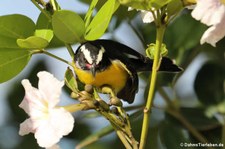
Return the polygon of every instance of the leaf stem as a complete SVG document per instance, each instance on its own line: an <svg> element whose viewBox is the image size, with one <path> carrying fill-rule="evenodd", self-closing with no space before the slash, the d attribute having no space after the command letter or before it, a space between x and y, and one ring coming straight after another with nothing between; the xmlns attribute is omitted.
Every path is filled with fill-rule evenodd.
<svg viewBox="0 0 225 149"><path fill-rule="evenodd" d="M51 3L54 11L58 10L57 9L56 5L55 0L50 0Z"/></svg>
<svg viewBox="0 0 225 149"><path fill-rule="evenodd" d="M70 44L65 44L66 47L72 59L74 60L74 52Z"/></svg>
<svg viewBox="0 0 225 149"><path fill-rule="evenodd" d="M36 54L43 53L58 60L67 64L71 66L72 66L72 62L71 64L68 60L67 62L66 60L59 57L53 54L46 51L47 50L41 49L43 50L34 50L33 49L32 54Z"/></svg>
<svg viewBox="0 0 225 149"><path fill-rule="evenodd" d="M40 4L37 4L36 0L31 0L31 1L43 14L50 20L51 20L51 16L44 10L38 5Z"/></svg>
<svg viewBox="0 0 225 149"><path fill-rule="evenodd" d="M160 55L160 51L163 40L164 33L166 28L166 26L162 25L158 25L160 26L157 26L156 46L156 50L155 52L153 64L151 77L150 82L150 87L149 89L147 101L146 105L144 109L144 116L143 120L141 136L139 149L144 149L145 147L148 131L150 115L151 108L154 96L155 89L157 77L157 72L160 65L160 59L161 59Z"/></svg>

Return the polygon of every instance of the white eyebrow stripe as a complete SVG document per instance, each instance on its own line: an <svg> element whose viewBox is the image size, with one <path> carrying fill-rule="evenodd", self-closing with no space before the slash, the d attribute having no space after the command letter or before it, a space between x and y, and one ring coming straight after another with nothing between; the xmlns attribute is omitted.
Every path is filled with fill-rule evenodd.
<svg viewBox="0 0 225 149"><path fill-rule="evenodd" d="M91 57L90 52L85 46L86 45L82 45L80 49L81 49L81 52L83 52L85 58L90 65L91 63L92 65L93 61Z"/></svg>
<svg viewBox="0 0 225 149"><path fill-rule="evenodd" d="M102 46L101 49L100 48L96 61L97 66L98 65L102 59L103 55L103 54L105 51L105 50Z"/></svg>

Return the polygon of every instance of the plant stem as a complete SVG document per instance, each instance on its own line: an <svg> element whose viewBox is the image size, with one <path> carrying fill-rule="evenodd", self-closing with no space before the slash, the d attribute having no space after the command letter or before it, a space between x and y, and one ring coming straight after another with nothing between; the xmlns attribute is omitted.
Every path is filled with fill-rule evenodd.
<svg viewBox="0 0 225 149"><path fill-rule="evenodd" d="M56 5L55 0L50 0L51 3L54 11L58 10L57 9Z"/></svg>
<svg viewBox="0 0 225 149"><path fill-rule="evenodd" d="M112 126L113 125L109 125L105 127L92 134L88 136L83 140L76 145L75 149L82 149L89 145L90 145L95 142L99 140L103 137L113 132L114 130Z"/></svg>
<svg viewBox="0 0 225 149"><path fill-rule="evenodd" d="M72 59L74 60L74 52L70 44L65 44L66 47Z"/></svg>
<svg viewBox="0 0 225 149"><path fill-rule="evenodd" d="M85 104L71 104L73 105L62 106L66 111L67 109L67 111L72 113L73 112L79 111L84 109L86 106Z"/></svg>
<svg viewBox="0 0 225 149"><path fill-rule="evenodd" d="M36 54L43 53L58 60L63 62L71 66L73 65L70 63L70 62L63 59L53 54L46 51L47 50L41 49L43 50L36 50L32 51L32 54Z"/></svg>
<svg viewBox="0 0 225 149"><path fill-rule="evenodd" d="M131 131L129 118L125 112L122 107L114 107L117 109L117 113L115 116L115 113L109 110L109 107L107 109L103 103L105 103L104 102L99 95L96 90L97 89L94 89L93 98L99 102L100 104L94 109L103 116L109 121L116 132L119 138L126 148L131 149L138 149L138 144L134 137L133 136ZM105 102L106 106L108 106L110 105L107 105ZM108 87L107 89L109 89Z"/></svg>
<svg viewBox="0 0 225 149"><path fill-rule="evenodd" d="M162 98L167 104L168 105L166 111L167 112L173 116L183 124L195 138L199 141L203 143L207 143L208 142L206 138L199 133L198 130L197 131L195 127L193 127L193 126L180 112L178 107L175 106L173 102L171 102L170 98L168 96L165 91L161 88L159 88L159 91L160 95L164 98Z"/></svg>
<svg viewBox="0 0 225 149"><path fill-rule="evenodd" d="M126 149L132 149L131 145L130 145L123 134L124 133L119 130L116 131L116 132L118 136L124 145Z"/></svg>
<svg viewBox="0 0 225 149"><path fill-rule="evenodd" d="M190 132L196 139L203 143L207 143L208 142L207 139L202 136L196 129L196 128L193 127L191 123L190 125L190 123L179 111L171 109L167 109L168 114L169 113L179 120Z"/></svg>
<svg viewBox="0 0 225 149"><path fill-rule="evenodd" d="M31 0L31 1L43 14L50 20L51 20L51 16L44 10L39 6L40 5L36 3L36 0Z"/></svg>
<svg viewBox="0 0 225 149"><path fill-rule="evenodd" d="M72 66L73 65L69 62L53 54L46 51L47 50L42 50L44 54L45 54L59 60L67 64Z"/></svg>
<svg viewBox="0 0 225 149"><path fill-rule="evenodd" d="M160 65L160 53L161 45L163 41L163 38L166 26L162 25L159 26L157 26L157 27L156 46L153 64L151 77L150 81L151 81L146 105L144 109L144 116L143 120L141 136L139 149L144 149L146 142L148 131L150 115L151 106L153 101L155 89L157 77L157 72Z"/></svg>
<svg viewBox="0 0 225 149"><path fill-rule="evenodd" d="M225 149L225 115L223 115L223 120L224 124L223 122L222 135L222 139L223 149Z"/></svg>

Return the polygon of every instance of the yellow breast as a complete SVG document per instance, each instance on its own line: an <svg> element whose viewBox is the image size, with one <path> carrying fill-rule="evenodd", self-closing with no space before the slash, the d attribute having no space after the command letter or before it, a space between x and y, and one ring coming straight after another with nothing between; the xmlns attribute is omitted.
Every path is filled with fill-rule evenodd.
<svg viewBox="0 0 225 149"><path fill-rule="evenodd" d="M94 78L90 71L83 70L76 67L74 68L75 70L75 72L80 81L85 84L89 84L99 88L103 86L103 85L107 85L111 87L115 92L116 93L118 93L125 85L129 74L128 73L122 64L118 61L113 61L111 66L110 66L105 70L101 72L97 72Z"/></svg>

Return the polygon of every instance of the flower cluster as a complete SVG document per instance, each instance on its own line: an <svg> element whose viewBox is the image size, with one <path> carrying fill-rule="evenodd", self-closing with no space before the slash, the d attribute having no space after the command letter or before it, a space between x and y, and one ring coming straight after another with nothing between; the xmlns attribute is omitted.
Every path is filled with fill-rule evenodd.
<svg viewBox="0 0 225 149"><path fill-rule="evenodd" d="M202 37L200 42L201 44L205 43L205 42L210 44L215 47L216 43L220 40L225 36L225 32L224 28L225 24L225 5L223 0L197 0L197 4L193 11L192 10L192 15L196 20L200 20L200 21L208 26L210 26L205 32Z"/></svg>
<svg viewBox="0 0 225 149"><path fill-rule="evenodd" d="M27 119L20 125L19 135L25 135L33 132L38 143L41 147L49 148L56 147L56 143L62 138L62 136L66 135L72 131L74 124L74 119L72 115L63 108L55 106L60 102L61 87L65 84L59 81L51 74L43 71L38 73L39 80L38 89L33 87L28 80L22 80L22 84L25 89L25 96L23 100L19 106L31 117Z"/></svg>
<svg viewBox="0 0 225 149"><path fill-rule="evenodd" d="M224 31L225 21L225 1L223 0L197 0L197 3L195 7L189 7L190 9L194 8L194 10L192 12L192 17L196 19L197 20L201 21L201 23L205 24L210 27L205 31L200 41L201 44L208 43L215 47L217 42L222 39L225 35L225 29ZM153 12L154 14L154 11L150 12L152 11L139 10L141 11L141 16L144 23L150 23L154 21L154 19L152 13ZM127 9L130 10L132 10L132 8Z"/></svg>

